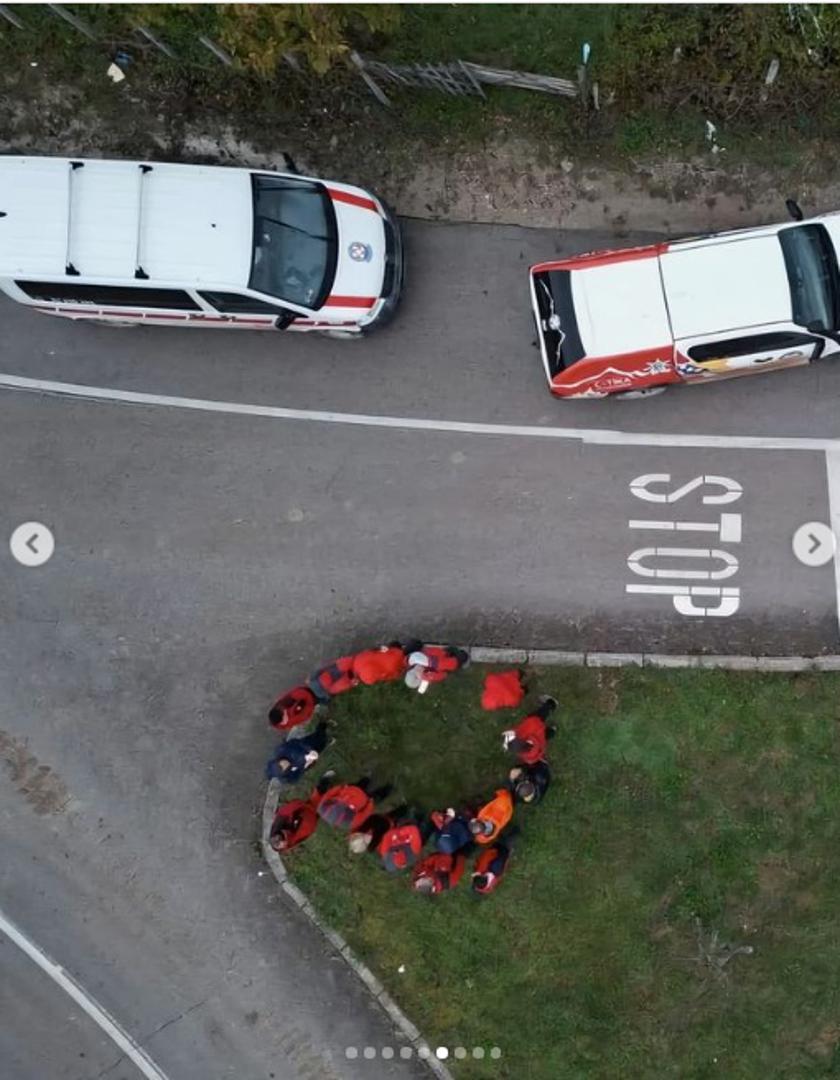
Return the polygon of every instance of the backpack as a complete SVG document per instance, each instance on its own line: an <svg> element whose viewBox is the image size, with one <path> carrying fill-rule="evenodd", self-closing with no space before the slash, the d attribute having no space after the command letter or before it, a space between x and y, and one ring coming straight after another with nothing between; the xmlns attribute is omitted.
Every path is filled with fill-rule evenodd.
<svg viewBox="0 0 840 1080"><path fill-rule="evenodd" d="M342 785L328 791L320 801L317 812L322 819L334 827L348 832L360 814L367 814L372 806L372 800L362 789L353 785Z"/></svg>
<svg viewBox="0 0 840 1080"><path fill-rule="evenodd" d="M390 872L398 872L414 865L423 848L423 840L418 826L414 823L408 823L390 828L380 843L378 851L382 859L384 868Z"/></svg>

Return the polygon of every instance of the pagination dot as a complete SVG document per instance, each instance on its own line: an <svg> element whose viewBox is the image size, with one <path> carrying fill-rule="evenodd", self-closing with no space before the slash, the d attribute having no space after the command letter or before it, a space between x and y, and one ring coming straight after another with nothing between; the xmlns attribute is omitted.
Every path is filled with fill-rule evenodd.
<svg viewBox="0 0 840 1080"><path fill-rule="evenodd" d="M389 1060L394 1057L394 1049L389 1046L383 1046L380 1052L383 1059Z"/></svg>
<svg viewBox="0 0 840 1080"><path fill-rule="evenodd" d="M443 1046L438 1046L435 1051L436 1057L441 1060L447 1059L449 1055L449 1051L447 1047Z"/></svg>
<svg viewBox="0 0 840 1080"><path fill-rule="evenodd" d="M465 1047L461 1046L455 1047L453 1052L456 1059L461 1060L465 1059L468 1053Z"/></svg>
<svg viewBox="0 0 840 1080"><path fill-rule="evenodd" d="M490 1049L489 1056L493 1059L497 1060L502 1057L502 1052L501 1047L495 1046Z"/></svg>
<svg viewBox="0 0 840 1080"><path fill-rule="evenodd" d="M472 1055L474 1059L479 1060L483 1059L485 1055L484 1047L477 1046L472 1049Z"/></svg>
<svg viewBox="0 0 840 1080"><path fill-rule="evenodd" d="M413 1048L409 1046L403 1046L400 1050L400 1057L405 1060L411 1059L413 1055Z"/></svg>
<svg viewBox="0 0 840 1080"><path fill-rule="evenodd" d="M353 1046L348 1046L345 1050L345 1055L347 1059L352 1060L356 1059L358 1056L358 1049Z"/></svg>
<svg viewBox="0 0 840 1080"><path fill-rule="evenodd" d="M376 1058L376 1054L377 1052L375 1048L369 1046L364 1048L363 1054L364 1058L368 1060L372 1060Z"/></svg>

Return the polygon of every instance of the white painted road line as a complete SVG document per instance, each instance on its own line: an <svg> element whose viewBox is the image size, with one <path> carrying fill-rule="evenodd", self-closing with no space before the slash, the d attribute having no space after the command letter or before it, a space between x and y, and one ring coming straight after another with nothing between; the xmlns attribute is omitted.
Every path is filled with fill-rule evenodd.
<svg viewBox="0 0 840 1080"><path fill-rule="evenodd" d="M840 627L840 450L835 449L826 453L826 465L829 509L830 519L829 523L835 538L834 560L836 603L838 623Z"/></svg>
<svg viewBox="0 0 840 1080"><path fill-rule="evenodd" d="M166 1076L139 1045L96 1000L89 995L67 972L53 961L10 920L0 910L0 930L58 985L64 990L134 1064L147 1080L167 1080Z"/></svg>
<svg viewBox="0 0 840 1080"><path fill-rule="evenodd" d="M213 413L262 417L272 419L403 430L433 431L469 434L566 440L573 440L593 445L626 446L779 450L821 452L840 451L840 438L778 437L627 432L616 430L466 422L437 419L368 415L219 401L120 390L4 374L0 374L0 389L26 391L99 402L164 407Z"/></svg>

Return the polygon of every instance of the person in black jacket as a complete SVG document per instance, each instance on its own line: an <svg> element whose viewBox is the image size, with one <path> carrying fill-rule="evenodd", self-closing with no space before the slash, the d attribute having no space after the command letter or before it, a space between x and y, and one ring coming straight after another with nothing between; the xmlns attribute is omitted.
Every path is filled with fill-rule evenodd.
<svg viewBox="0 0 840 1080"><path fill-rule="evenodd" d="M548 764L544 761L539 761L534 764L528 765L518 765L509 771L509 785L514 797L515 801L528 804L534 804L540 801L547 791L551 781L551 774Z"/></svg>
<svg viewBox="0 0 840 1080"><path fill-rule="evenodd" d="M301 737L287 739L276 747L274 752L266 767L266 776L270 779L275 778L284 783L295 783L302 777L305 771L315 763L326 746L328 725L326 721L322 721L311 734Z"/></svg>

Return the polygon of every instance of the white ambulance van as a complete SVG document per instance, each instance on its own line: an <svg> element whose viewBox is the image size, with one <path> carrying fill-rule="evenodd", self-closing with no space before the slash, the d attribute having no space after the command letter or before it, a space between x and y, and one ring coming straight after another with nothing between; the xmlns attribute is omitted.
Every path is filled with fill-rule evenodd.
<svg viewBox="0 0 840 1080"><path fill-rule="evenodd" d="M37 311L61 317L121 325L141 324L322 332L334 337L354 337L385 322L394 312L403 284L402 242L397 222L377 196L350 185L284 173L248 169L132 161L0 156L0 292Z"/></svg>

